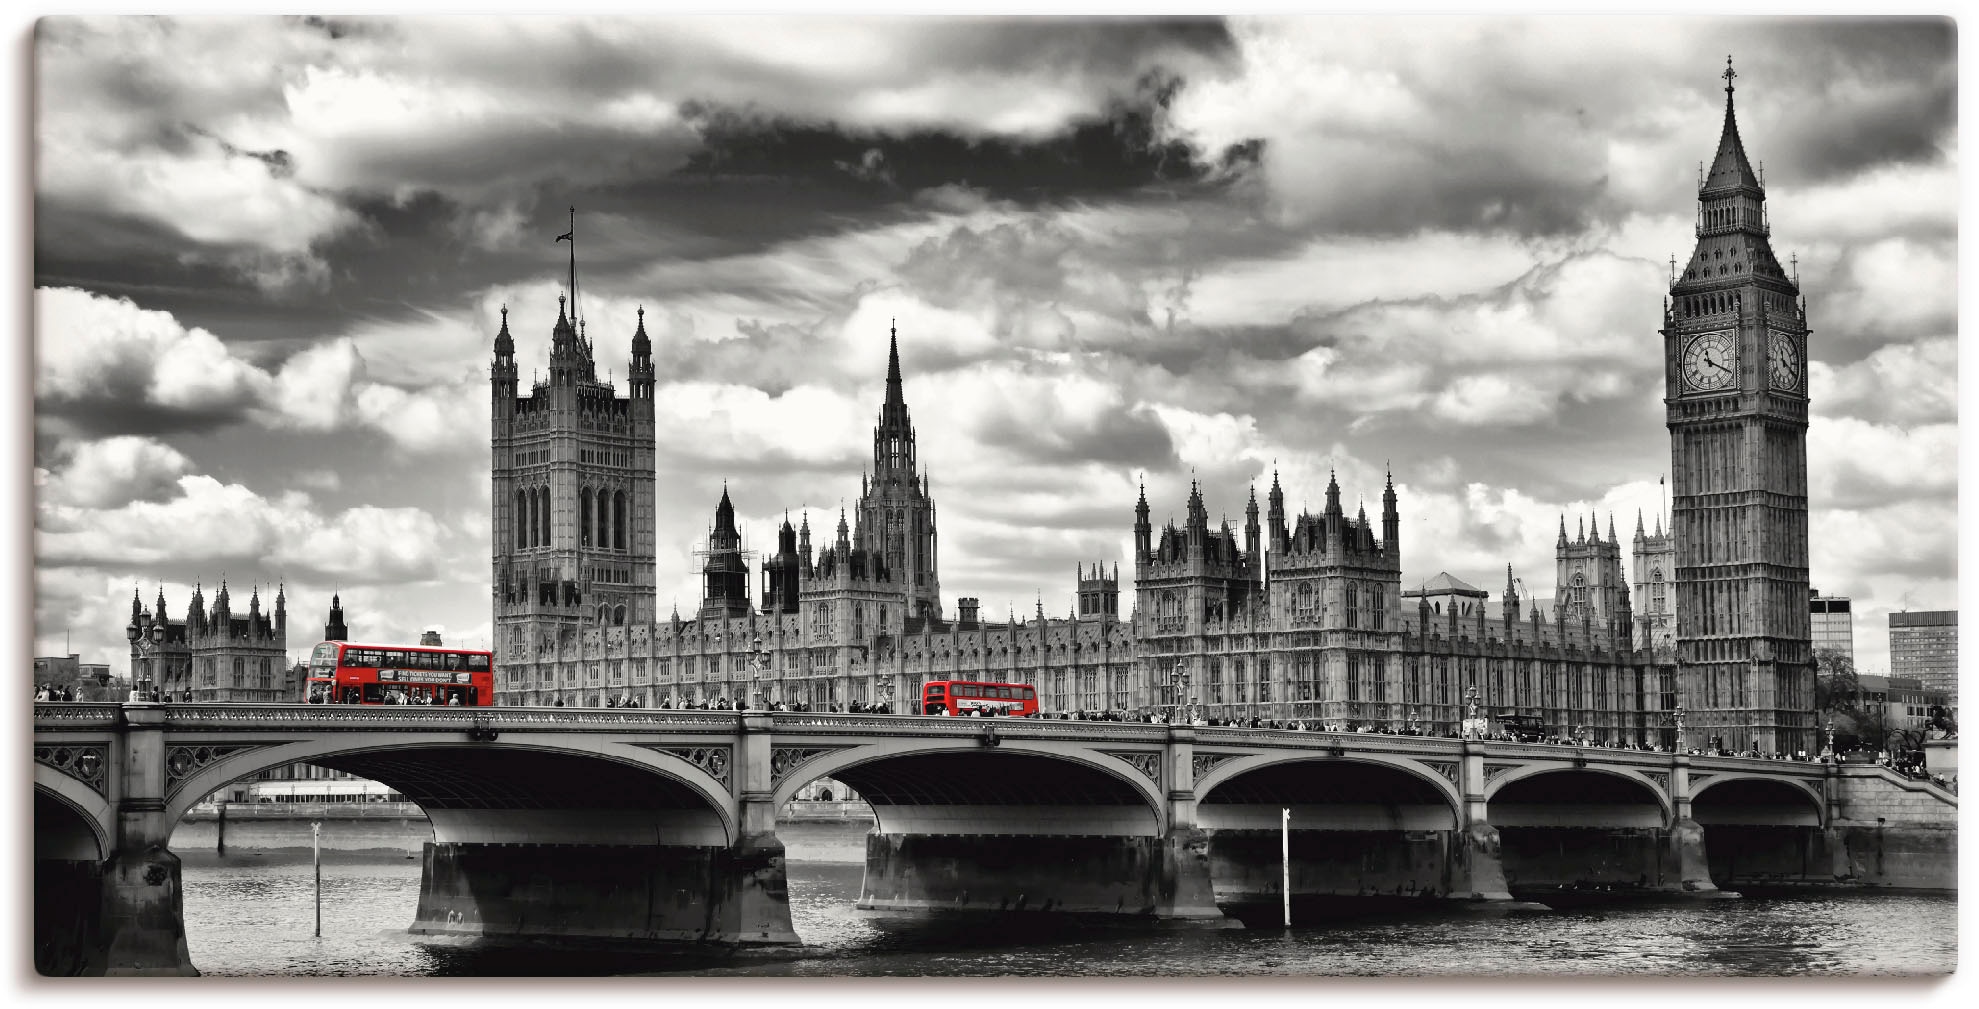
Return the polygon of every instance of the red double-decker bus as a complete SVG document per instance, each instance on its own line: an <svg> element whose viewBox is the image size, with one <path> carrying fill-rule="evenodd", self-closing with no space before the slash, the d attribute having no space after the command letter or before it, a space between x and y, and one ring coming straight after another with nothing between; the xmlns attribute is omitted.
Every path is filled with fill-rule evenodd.
<svg viewBox="0 0 1979 1009"><path fill-rule="evenodd" d="M1038 712L1035 688L1029 685L1012 683L945 680L924 683L921 709L923 713L932 715L1034 717Z"/></svg>
<svg viewBox="0 0 1979 1009"><path fill-rule="evenodd" d="M494 698L493 659L492 652L431 647L381 645L328 641L317 644L311 653L304 701L311 703L361 704L407 704L453 706L492 706Z"/></svg>

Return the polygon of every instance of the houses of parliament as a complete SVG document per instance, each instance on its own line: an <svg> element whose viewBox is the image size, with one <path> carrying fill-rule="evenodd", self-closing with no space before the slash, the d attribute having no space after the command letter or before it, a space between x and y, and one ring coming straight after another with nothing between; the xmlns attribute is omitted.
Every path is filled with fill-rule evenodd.
<svg viewBox="0 0 1979 1009"><path fill-rule="evenodd" d="M656 537L682 532L655 511L654 358L640 312L625 394L599 379L582 323L560 298L546 378L521 391L506 309L492 357L493 605L501 703L594 705L629 695L647 706L719 697L827 706L890 699L894 711L912 711L924 680L962 678L1034 683L1045 710L1155 712L1190 703L1200 716L1455 731L1472 696L1486 712L1591 740L1671 743L1680 704L1691 744L1792 752L1817 747L1808 608L1805 301L1770 249L1763 182L1750 166L1738 132L1729 64L1721 142L1697 193L1696 249L1666 296L1660 327L1674 483L1670 527L1637 519L1627 561L1612 518L1561 519L1551 600L1541 606L1510 566L1497 596L1445 574L1404 576L1400 501L1391 476L1380 490L1380 515L1344 511L1339 484L1294 515L1274 472L1262 509L1252 487L1242 530L1210 523L1204 487L1191 486L1183 523L1154 528L1144 488L1133 504L1132 609L1121 615L1119 564L1079 566L1075 612L990 622L967 595L948 610L940 589L937 514L907 403L897 332L890 339L869 467L856 506L814 545L808 521L783 521L760 564L745 551L727 486L713 506L698 609L661 615L656 608Z"/></svg>

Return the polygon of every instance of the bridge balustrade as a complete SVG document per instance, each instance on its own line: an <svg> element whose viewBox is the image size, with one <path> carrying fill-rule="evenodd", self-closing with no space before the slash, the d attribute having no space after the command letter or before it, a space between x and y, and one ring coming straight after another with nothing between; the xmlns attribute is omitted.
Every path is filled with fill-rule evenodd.
<svg viewBox="0 0 1979 1009"><path fill-rule="evenodd" d="M1609 871L1661 892L1715 893L1707 848L1735 880L1797 867L1798 878L1882 878L1896 850L1943 854L1932 828L1956 803L1945 790L1878 768L1582 746L1350 732L1041 719L666 709L45 702L35 703L37 859L69 903L93 886L105 911L94 923L70 923L69 968L112 973L188 972L169 839L178 812L226 783L295 761L355 768L422 802L437 832L425 858L418 929L467 935L614 935L663 941L793 943L775 816L782 801L821 775L869 784L878 803L861 900L868 907L1099 912L1213 924L1266 895L1276 846L1265 837L1280 805L1294 807L1295 896L1361 895L1511 905L1522 878L1570 888L1615 886L1617 880L1564 877ZM1697 823L1692 794L1738 780L1791 783L1811 800L1775 803L1784 823ZM1580 823L1573 802L1594 779L1625 780L1656 823L1593 805ZM1509 784L1519 812L1505 834L1492 821L1492 803ZM546 769L627 787L563 788ZM613 791L667 796L659 809L612 801ZM1083 855L1062 857L1074 837Z"/></svg>

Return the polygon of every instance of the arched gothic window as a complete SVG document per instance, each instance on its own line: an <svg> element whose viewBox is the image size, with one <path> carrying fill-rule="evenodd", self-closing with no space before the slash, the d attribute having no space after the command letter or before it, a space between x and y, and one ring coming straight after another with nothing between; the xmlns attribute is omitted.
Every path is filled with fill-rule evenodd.
<svg viewBox="0 0 1979 1009"><path fill-rule="evenodd" d="M580 546L590 546L593 542L593 498L592 491L588 488L581 488L580 493L579 525L580 535Z"/></svg>
<svg viewBox="0 0 1979 1009"><path fill-rule="evenodd" d="M613 539L612 544L615 549L622 550L627 549L626 524L626 502L624 490L614 491L613 502Z"/></svg>

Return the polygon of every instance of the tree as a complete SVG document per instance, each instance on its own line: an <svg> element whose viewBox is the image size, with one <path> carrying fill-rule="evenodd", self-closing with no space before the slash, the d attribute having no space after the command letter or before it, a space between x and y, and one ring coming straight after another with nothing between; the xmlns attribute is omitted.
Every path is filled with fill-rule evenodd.
<svg viewBox="0 0 1979 1009"><path fill-rule="evenodd" d="M1859 749L1878 749L1883 746L1887 733L1885 704L1867 696L1851 658L1844 653L1823 649L1815 652L1817 671L1815 689L1816 708L1826 722L1820 727L1824 735L1829 724L1835 731L1834 745L1837 751L1844 752Z"/></svg>

